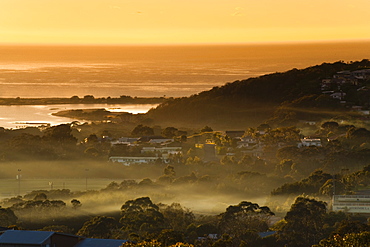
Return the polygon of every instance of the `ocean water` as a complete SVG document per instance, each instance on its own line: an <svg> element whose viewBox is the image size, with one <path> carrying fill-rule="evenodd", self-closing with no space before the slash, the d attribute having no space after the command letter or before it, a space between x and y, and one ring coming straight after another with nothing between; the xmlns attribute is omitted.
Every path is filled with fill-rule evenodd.
<svg viewBox="0 0 370 247"><path fill-rule="evenodd" d="M65 46L0 46L0 97L65 97L91 95L98 97L116 97L123 95L146 97L157 96L175 97L188 96L226 83L275 72L282 72L295 68L302 68L327 62L333 62L341 60L347 62L370 58L370 42L328 43L257 45L220 45L186 46L101 46L97 47L87 46L83 47Z"/></svg>

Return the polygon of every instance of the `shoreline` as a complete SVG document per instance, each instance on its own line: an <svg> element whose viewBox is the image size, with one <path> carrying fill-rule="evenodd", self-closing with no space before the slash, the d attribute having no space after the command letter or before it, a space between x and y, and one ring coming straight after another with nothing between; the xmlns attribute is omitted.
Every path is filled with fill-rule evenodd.
<svg viewBox="0 0 370 247"><path fill-rule="evenodd" d="M159 104L173 98L172 97L168 98L162 97L141 97L121 96L117 98L105 97L100 98L96 98L92 95L88 95L81 98L77 97L79 96L74 96L70 98L54 98L56 97L48 98L22 98L18 97L14 98L0 98L0 105L48 105L69 104L129 104Z"/></svg>
<svg viewBox="0 0 370 247"><path fill-rule="evenodd" d="M103 114L110 118L117 115L121 115L125 112L132 113L133 115L147 112L150 109L157 106L159 104L133 104L125 103L109 104L105 103L97 104L92 103L88 104L80 104L42 104L34 105L30 104L6 105L0 105L0 126L9 129L16 129L33 126L37 123L56 125L73 122L74 121L81 121L81 115L85 118L89 118L93 117L93 120L101 121L101 118L95 119L97 113L100 117ZM82 113L79 118L69 117L64 115L59 117L56 113L65 111L66 112ZM70 110L76 110L74 111L68 111ZM104 111L106 108L107 112Z"/></svg>

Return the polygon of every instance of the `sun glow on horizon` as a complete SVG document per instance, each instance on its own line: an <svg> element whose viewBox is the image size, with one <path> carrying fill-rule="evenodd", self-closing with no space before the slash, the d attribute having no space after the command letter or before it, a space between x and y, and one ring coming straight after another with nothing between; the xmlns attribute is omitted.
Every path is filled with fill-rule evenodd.
<svg viewBox="0 0 370 247"><path fill-rule="evenodd" d="M154 2L147 0L134 1L130 0L56 0L52 1L42 0L2 0L0 4L0 44L97 44L111 45L128 44L175 44L244 43L305 42L335 40L365 40L370 39L370 2L366 0L357 0L356 4L341 0L313 1L273 0L248 1L242 0L222 0L182 1L160 0Z"/></svg>

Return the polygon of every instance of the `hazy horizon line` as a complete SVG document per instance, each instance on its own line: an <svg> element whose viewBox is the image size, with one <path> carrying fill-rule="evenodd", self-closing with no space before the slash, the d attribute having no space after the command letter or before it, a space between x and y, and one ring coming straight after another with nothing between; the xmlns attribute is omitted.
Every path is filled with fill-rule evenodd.
<svg viewBox="0 0 370 247"><path fill-rule="evenodd" d="M338 44L345 43L366 43L370 42L370 38L365 39L341 39L319 40L313 40L281 41L271 41L249 42L206 42L176 43L113 43L25 43L19 42L14 43L4 42L0 42L0 46L33 46L37 47L41 46L50 47L56 46L61 47L61 46L72 47L76 46L97 47L117 47L124 46L128 47L132 46L141 47L149 47L180 46L229 46L260 45L299 45L322 44L327 44L334 43Z"/></svg>

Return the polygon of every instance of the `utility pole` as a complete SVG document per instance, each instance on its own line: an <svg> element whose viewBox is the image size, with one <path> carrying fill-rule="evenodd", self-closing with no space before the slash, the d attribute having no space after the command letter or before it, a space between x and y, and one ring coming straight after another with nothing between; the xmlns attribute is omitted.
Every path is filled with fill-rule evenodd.
<svg viewBox="0 0 370 247"><path fill-rule="evenodd" d="M49 182L50 190L53 190L53 182Z"/></svg>
<svg viewBox="0 0 370 247"><path fill-rule="evenodd" d="M333 177L333 195L332 206L332 210L334 210L334 206L336 202L335 200L337 199L335 198L336 192L336 185L335 187L336 183L336 174L334 174Z"/></svg>
<svg viewBox="0 0 370 247"><path fill-rule="evenodd" d="M86 192L88 188L88 173L89 169L85 169L86 173L86 182L85 180Z"/></svg>
<svg viewBox="0 0 370 247"><path fill-rule="evenodd" d="M21 169L18 169L18 173L17 177L18 181L18 196L20 196L21 192L20 194L21 188Z"/></svg>

